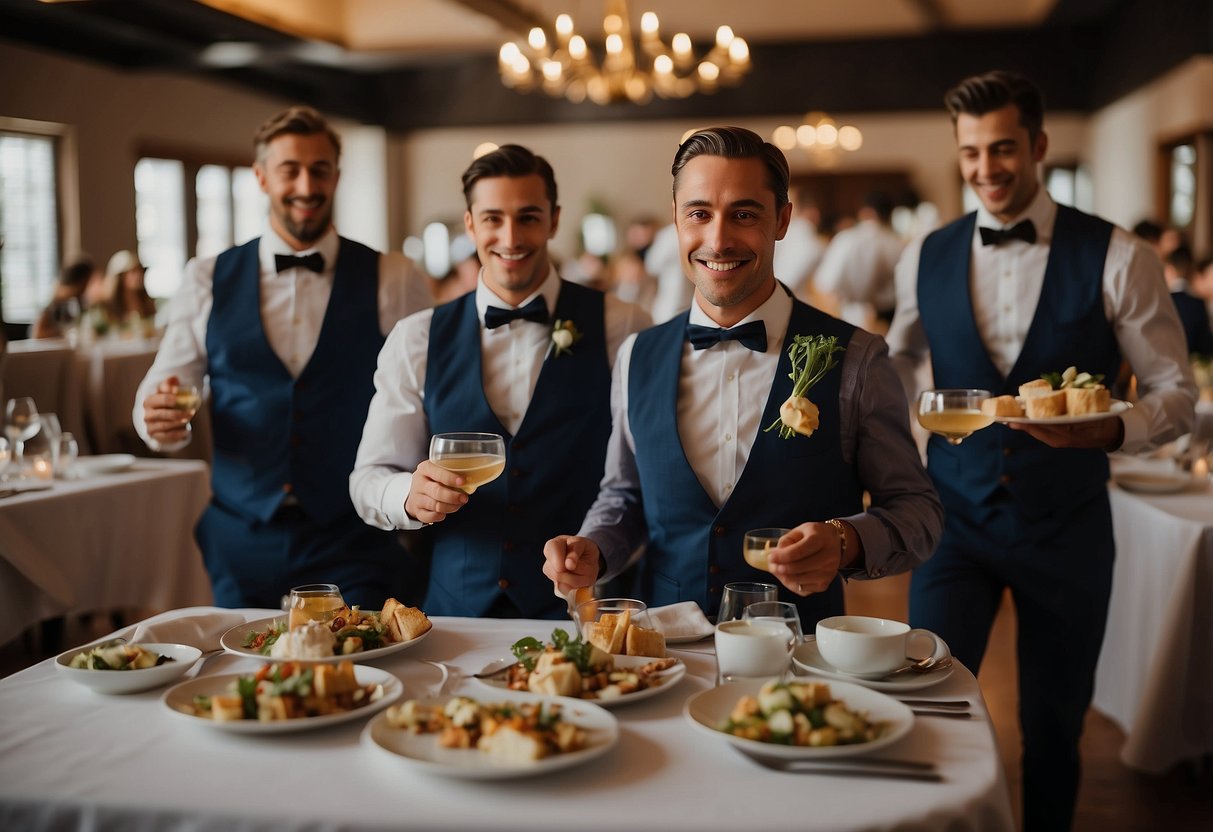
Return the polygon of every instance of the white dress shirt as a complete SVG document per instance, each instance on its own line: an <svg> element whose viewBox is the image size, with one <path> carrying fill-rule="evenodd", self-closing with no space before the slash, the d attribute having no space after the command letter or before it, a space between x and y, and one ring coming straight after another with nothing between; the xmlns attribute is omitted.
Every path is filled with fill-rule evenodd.
<svg viewBox="0 0 1213 832"><path fill-rule="evenodd" d="M1116 226L1109 242L1103 273L1103 308L1122 352L1136 376L1141 397L1134 407L1120 415L1124 425L1123 450L1133 454L1162 444L1189 430L1197 394L1188 361L1183 331L1163 277L1160 261L1143 242ZM971 251L970 289L977 329L994 364L1005 377L1013 367L1022 349L1041 294L1058 208L1042 185L1024 213L1004 224L982 208L978 209ZM918 311L917 282L922 238L908 246L896 270L897 312L887 340L911 401L916 398L914 375L919 364L927 357L928 345ZM1038 237L1035 243L1014 240L998 245L981 245L979 227L1009 228L1026 219L1032 220ZM1061 372L1065 367L1049 368Z"/></svg>
<svg viewBox="0 0 1213 832"><path fill-rule="evenodd" d="M339 245L338 233L332 229L310 249L296 252L268 226L258 243L262 324L270 347L294 378L304 370L317 344L332 288ZM204 385L208 366L206 336L213 300L213 275L216 257L191 260L186 266L180 288L170 303L167 327L155 360L137 391L132 414L134 425L146 444L154 450L176 450L190 441L162 446L148 435L143 416L143 402L167 376L176 375L182 384ZM386 335L399 319L433 304L427 278L403 254L385 254L380 256L378 297L380 330ZM303 256L315 252L324 257L324 269L320 274L299 266L278 273L275 264L276 254Z"/></svg>
<svg viewBox="0 0 1213 832"><path fill-rule="evenodd" d="M651 309L654 323L661 323L672 318L689 306L695 288L683 271L682 261L676 226L671 223L658 231L645 256L645 268L648 273L655 276L658 284Z"/></svg>
<svg viewBox="0 0 1213 832"><path fill-rule="evenodd" d="M931 555L942 527L942 510L910 434L905 399L881 337L856 329L835 372L842 372L839 406L842 459L856 465L860 485L871 494L870 510L844 519L853 525L865 549L864 574L877 577L910 569ZM754 352L733 339L699 351L684 341L679 379L677 425L682 448L700 483L718 507L724 504L741 475L759 431L768 426L759 423L773 383L791 384L775 377L792 311L792 298L779 283L768 299L738 325L762 319L769 343L766 353ZM640 486L628 413L629 378L631 361L635 338L629 338L619 350L612 388L613 427L601 490L579 533L594 540L608 562L608 576L617 574L647 537L643 512L638 509ZM717 326L695 301L690 308L690 324Z"/></svg>
<svg viewBox="0 0 1213 832"><path fill-rule="evenodd" d="M894 280L895 267L905 246L904 241L890 228L873 219L865 219L853 227L839 232L831 241L816 272L815 285L820 292L832 294L842 302L842 318L858 326L866 326L869 307L879 311L893 310L896 299Z"/></svg>
<svg viewBox="0 0 1213 832"><path fill-rule="evenodd" d="M813 276L821 261L825 248L815 225L800 213L793 213L783 239L776 242L773 262L775 274L794 294L800 292Z"/></svg>
<svg viewBox="0 0 1213 832"><path fill-rule="evenodd" d="M432 309L425 309L401 321L392 330L380 354L375 379L376 392L372 400L350 482L351 499L360 516L369 524L382 529L414 529L425 525L406 514L403 506L411 487L412 473L420 462L428 458L429 428L423 407ZM474 298L481 325L482 384L488 405L507 430L514 435L522 423L541 370L551 347L552 325L519 319L490 330L482 325L487 307L513 308L489 289L480 277ZM608 360L612 362L625 337L651 324L648 314L607 294L605 298L605 334ZM539 289L521 303L519 307L542 295L550 314L555 309L561 283L553 267Z"/></svg>

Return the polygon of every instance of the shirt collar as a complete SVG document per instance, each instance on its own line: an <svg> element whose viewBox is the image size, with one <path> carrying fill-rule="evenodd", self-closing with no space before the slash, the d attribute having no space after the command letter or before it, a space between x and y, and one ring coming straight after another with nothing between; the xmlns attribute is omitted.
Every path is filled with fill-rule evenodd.
<svg viewBox="0 0 1213 832"><path fill-rule="evenodd" d="M1057 212L1057 204L1052 200L1043 183L1039 183L1037 193L1024 211L1019 215L1004 223L993 216L983 205L978 208L976 225L973 236L978 237L977 228L982 227L1003 229L1012 227L1024 220L1031 220L1037 232L1037 244L1048 244L1051 239L1052 231Z"/></svg>
<svg viewBox="0 0 1213 832"><path fill-rule="evenodd" d="M260 267L263 275L276 276L275 256L281 254L295 256L302 256L316 252L322 255L325 264L323 276L331 277L335 271L335 265L339 247L339 239L335 228L331 227L312 247L302 250L295 250L268 225L259 242L259 257Z"/></svg>
<svg viewBox="0 0 1213 832"><path fill-rule="evenodd" d="M487 307L494 306L507 309L520 308L539 296L543 297L550 316L554 316L556 302L560 289L560 279L556 272L555 267L550 265L548 274L537 290L525 298L516 306L512 306L502 299L485 284L483 276L483 266L478 279L475 300L479 320L483 322Z"/></svg>
<svg viewBox="0 0 1213 832"><path fill-rule="evenodd" d="M768 353L780 351L785 337L792 309L792 299L788 290L780 281L776 280L774 289L769 298L749 315L740 321L735 326L758 320L764 321L768 343ZM709 317L700 306L697 295L693 300L690 308L689 323L703 326L716 327L721 326Z"/></svg>

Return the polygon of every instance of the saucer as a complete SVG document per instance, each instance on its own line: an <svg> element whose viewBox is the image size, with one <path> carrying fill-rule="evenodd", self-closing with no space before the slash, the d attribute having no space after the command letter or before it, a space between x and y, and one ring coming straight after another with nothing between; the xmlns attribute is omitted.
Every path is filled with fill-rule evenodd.
<svg viewBox="0 0 1213 832"><path fill-rule="evenodd" d="M793 662L799 671L829 678L856 683L875 690L906 692L930 687L948 678L952 672L952 667L921 673L910 671L888 680L865 678L836 669L823 659L814 640L807 640L793 652Z"/></svg>

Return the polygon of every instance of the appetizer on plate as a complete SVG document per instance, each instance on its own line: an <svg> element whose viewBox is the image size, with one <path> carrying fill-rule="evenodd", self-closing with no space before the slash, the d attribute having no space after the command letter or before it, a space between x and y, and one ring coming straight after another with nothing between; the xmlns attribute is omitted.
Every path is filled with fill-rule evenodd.
<svg viewBox="0 0 1213 832"><path fill-rule="evenodd" d="M618 613L604 613L595 621L585 624L586 639L607 654L665 657L665 639L663 634L656 630L641 627L631 622L631 611L625 610Z"/></svg>
<svg viewBox="0 0 1213 832"><path fill-rule="evenodd" d="M520 639L510 648L518 661L506 669L506 684L511 689L560 696L588 699L611 699L661 685L665 680L661 673L673 667L678 661L672 658L655 659L638 667L617 668L613 656L592 643L583 641L580 635L572 638L561 628L552 632L552 641L546 644L530 637Z"/></svg>
<svg viewBox="0 0 1213 832"><path fill-rule="evenodd" d="M535 761L553 755L583 750L587 744L587 732L563 719L562 706L555 702L509 702L486 704L464 697L453 697L443 705L428 705L415 699L388 708L385 716L390 726L414 733L437 733L439 747L455 749L476 749L502 761L515 762Z"/></svg>
<svg viewBox="0 0 1213 832"><path fill-rule="evenodd" d="M77 669L104 670L135 670L155 667L176 660L171 657L148 650L137 644L111 644L98 645L78 654L71 659L68 666Z"/></svg>
<svg viewBox="0 0 1213 832"><path fill-rule="evenodd" d="M1076 367L1072 366L1059 373L1045 373L1040 377L1019 386L1019 397L1005 395L987 399L982 404L983 412L996 417L1011 417L1037 419L1051 419L1064 416L1078 416L1109 412L1112 402L1111 393L1102 383L1103 375L1077 371Z"/></svg>
<svg viewBox="0 0 1213 832"><path fill-rule="evenodd" d="M848 709L844 702L832 698L829 684L823 683L769 681L761 687L756 696L744 695L738 699L728 718L717 727L720 731L742 738L774 744L818 747L864 743L880 738L886 730L886 723L869 721L866 714Z"/></svg>
<svg viewBox="0 0 1213 832"><path fill-rule="evenodd" d="M356 654L412 640L429 631L433 624L420 609L406 606L389 597L381 611L362 611L358 606L341 608L328 622L306 621L301 626L288 630L286 619L276 619L265 629L248 632L241 646L274 658L302 660Z"/></svg>
<svg viewBox="0 0 1213 832"><path fill-rule="evenodd" d="M352 662L344 661L337 664L311 664L291 662L264 665L256 674L238 677L232 684L232 690L226 694L195 696L192 705L192 714L222 722L244 720L267 722L332 715L356 710L379 700L385 694L381 684L360 685L356 679Z"/></svg>

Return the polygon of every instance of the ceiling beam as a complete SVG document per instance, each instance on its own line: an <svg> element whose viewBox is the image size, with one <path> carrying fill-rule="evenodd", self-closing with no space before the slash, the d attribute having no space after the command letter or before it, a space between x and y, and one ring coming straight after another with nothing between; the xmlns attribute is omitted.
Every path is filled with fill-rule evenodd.
<svg viewBox="0 0 1213 832"><path fill-rule="evenodd" d="M548 22L511 0L452 0L457 4L471 11L491 19L510 30L525 34L532 28L548 26Z"/></svg>

